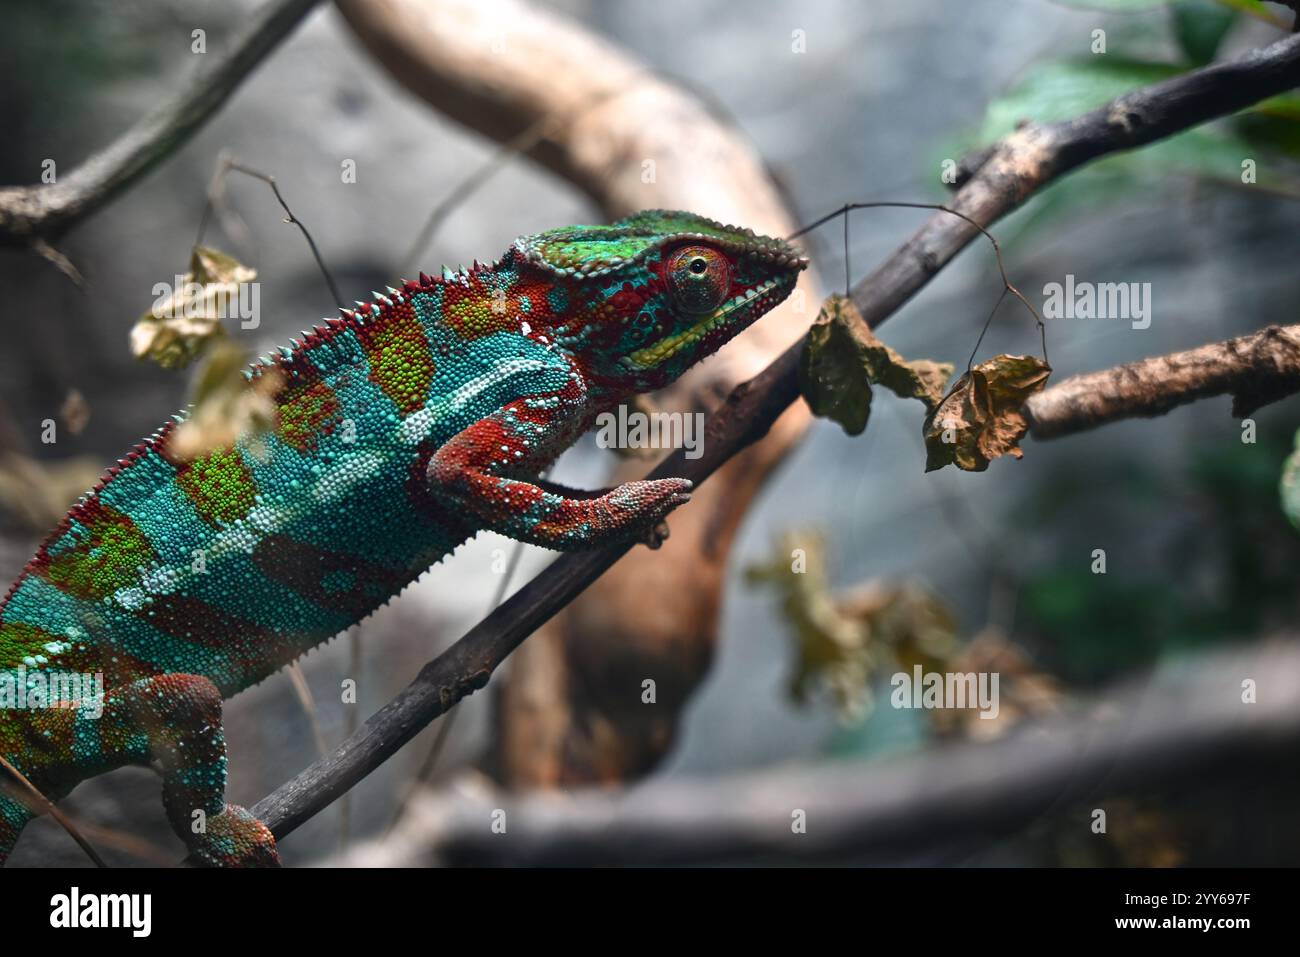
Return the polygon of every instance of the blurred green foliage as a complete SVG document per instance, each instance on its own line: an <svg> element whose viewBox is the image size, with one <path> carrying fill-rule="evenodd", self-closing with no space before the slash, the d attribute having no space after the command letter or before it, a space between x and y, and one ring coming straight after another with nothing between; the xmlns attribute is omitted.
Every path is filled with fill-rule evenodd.
<svg viewBox="0 0 1300 957"><path fill-rule="evenodd" d="M1232 34L1249 16L1283 30L1289 28L1288 16L1254 0L1059 0L1068 5L1105 12L1097 23L1105 34L1105 52L1093 52L1095 39L1075 52L1030 64L1013 84L988 105L982 122L959 140L945 144L945 157L957 157L1008 134L1022 121L1052 122L1080 114L1136 88L1176 76L1214 60ZM1009 241L1024 237L1039 226L1058 224L1084 209L1122 201L1178 176L1243 187L1243 161L1252 160L1255 181L1250 187L1300 200L1300 93L1276 97L1235 115L1137 150L1105 157L1044 190L1017 219Z"/></svg>
<svg viewBox="0 0 1300 957"><path fill-rule="evenodd" d="M1022 584L1021 623L1026 632L1037 635L1045 652L1056 657L1054 670L1069 682L1092 683L1148 663L1160 656L1222 642L1257 638L1272 629L1287 629L1300 619L1300 593L1295 586L1295 569L1300 567L1300 535L1283 519L1278 500L1278 476L1292 446L1291 430L1277 415L1259 419L1254 445L1221 435L1195 442L1181 463L1148 462L1141 459L1098 459L1085 473L1075 468L1051 475L1029 507L1028 520L1058 527L1078 517L1105 513L1114 526L1132 528L1139 538L1151 523L1142 519L1158 509L1177 524L1173 534L1162 535L1153 557L1141 568L1116 558L1137 551L1132 545L1108 548L1109 564L1105 575L1093 574L1089 557L1094 543L1078 539L1077 548L1063 547L1061 559L1034 571ZM1296 401L1286 405L1294 414Z"/></svg>

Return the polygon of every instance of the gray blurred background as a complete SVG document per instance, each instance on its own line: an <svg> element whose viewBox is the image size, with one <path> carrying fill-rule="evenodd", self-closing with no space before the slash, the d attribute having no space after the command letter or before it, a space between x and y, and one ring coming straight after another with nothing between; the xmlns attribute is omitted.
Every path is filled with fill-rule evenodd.
<svg viewBox="0 0 1300 957"><path fill-rule="evenodd" d="M1258 412L1260 442L1243 446L1226 397L1051 444L1027 442L1024 461L999 460L985 473L923 473L919 404L879 394L869 430L857 439L820 420L758 501L736 546L718 659L661 774L716 773L832 754L874 757L923 746L931 733L917 713L877 707L865 721L842 720L825 700L795 706L786 693L794 652L772 594L742 581L745 566L768 558L781 531L821 529L838 586L875 578L923 582L955 610L962 635L996 622L1047 671L1080 688L1210 643L1256 638L1285 623L1295 608L1289 578L1298 549L1276 506L1276 482L1300 405L1287 400ZM435 114L397 85L368 57L326 4L271 56L196 137L135 188L74 230L60 246L88 280L84 294L34 254L0 251L0 409L31 456L44 461L84 455L109 463L184 403L188 378L133 360L126 332L152 301L151 285L184 269L217 155L223 148L278 178L291 208L309 226L350 301L388 283L430 208L496 148ZM1041 63L1088 55L1091 31L1101 25L1126 56L1172 61L1180 57L1163 8L1116 16L1039 0L724 3L713 0L660 0L654 4L567 2L552 5L723 104L767 160L805 222L849 200L943 200L939 165L989 134L986 107ZM1049 355L1059 377L1296 320L1295 199L1149 163L1043 199L999 227L1014 281L1034 298L1063 276L1153 284L1153 324L1141 332L1122 322L1049 322ZM189 31L202 26L215 48L254 2L51 1L7 5L0 41L0 115L6 135L0 182L35 183L45 157L69 170L169 92L193 68ZM362 627L361 716L381 706L438 650L483 615L497 579L481 570L504 541L485 534ZM230 194L252 237L242 248L214 228L207 238L258 268L264 326L241 339L260 352L334 311L308 250L261 183L232 178ZM520 159L462 204L440 229L425 267L496 258L517 235L598 215L575 189ZM232 800L250 805L314 759L311 726L282 674L227 704ZM977 243L881 331L902 354L964 364L1000 286L990 249ZM181 845L167 833L152 775L128 769L82 786L66 804L76 816L143 836L176 857ZM352 834L381 831L428 744L428 732L353 791ZM338 682L350 672L347 641L337 640L304 660L328 744L345 732ZM919 212L857 213L848 254L858 278L916 227ZM19 844L12 864L83 863L79 850L48 821L37 821ZM340 824L333 808L283 842L286 862L303 863L335 849ZM1020 309L1004 304L980 353L1036 351L1037 335ZM43 447L38 431L73 388L85 396L92 416L83 433ZM468 699L443 770L471 760L483 742L489 697ZM599 481L609 455L587 440L563 459L556 478L573 484ZM839 285L844 260L838 225L825 228L811 246L824 282ZM40 535L10 523L0 543L2 577L15 577ZM946 861L1034 860L1035 849L1014 844L953 853ZM1238 23L1219 55L1265 42L1277 32L1259 22ZM1022 582L1009 608L992 586L993 557ZM1095 547L1109 551L1108 593L1083 575ZM548 562L549 554L528 548L517 583ZM357 159L357 184L340 183L339 161ZM791 30L806 30L807 54L790 55Z"/></svg>

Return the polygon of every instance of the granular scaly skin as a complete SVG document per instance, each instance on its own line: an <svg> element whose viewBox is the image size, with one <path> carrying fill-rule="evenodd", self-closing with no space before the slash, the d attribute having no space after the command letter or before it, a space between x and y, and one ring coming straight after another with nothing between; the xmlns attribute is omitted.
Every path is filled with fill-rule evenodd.
<svg viewBox="0 0 1300 957"><path fill-rule="evenodd" d="M581 549L633 538L657 544L662 520L690 491L686 480L635 482L586 498L535 478L601 414L633 394L663 387L786 297L805 263L784 243L688 214L652 210L607 226L567 226L518 240L498 263L408 283L330 321L251 369L250 380L280 370L275 429L186 461L171 450L174 421L122 458L48 537L0 606L0 677L103 673L106 692L99 717L90 709L0 708L0 751L46 795L57 801L82 780L129 763L158 768L168 820L197 858L218 866L278 863L274 838L247 810L224 802L226 756L221 725L221 702L363 619L482 528L553 549ZM13 797L0 795L0 864L32 812Z"/></svg>

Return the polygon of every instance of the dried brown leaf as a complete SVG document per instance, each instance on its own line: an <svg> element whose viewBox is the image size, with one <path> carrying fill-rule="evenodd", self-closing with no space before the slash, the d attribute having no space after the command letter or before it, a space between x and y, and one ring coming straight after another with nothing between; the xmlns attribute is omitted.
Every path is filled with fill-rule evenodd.
<svg viewBox="0 0 1300 957"><path fill-rule="evenodd" d="M814 414L834 419L851 435L861 434L870 416L873 383L882 385L904 398L918 398L932 413L942 397L945 386L953 371L952 364L924 360L908 361L877 338L851 301L834 294L827 299L808 335L800 366L800 383L802 392Z"/></svg>
<svg viewBox="0 0 1300 957"><path fill-rule="evenodd" d="M137 358L151 360L166 368L182 368L190 364L214 342L227 334L221 319L234 314L241 284L253 281L258 273L228 255L207 247L198 246L193 249L188 270L170 296L156 300L151 309L138 319L130 334L131 351Z"/></svg>
<svg viewBox="0 0 1300 957"><path fill-rule="evenodd" d="M1028 430L1028 421L1022 409L1029 398L1044 388L1052 370L1044 360L1033 356L999 355L977 366L961 377L925 423L923 433L927 450L926 472L951 464L968 471L984 471L992 459L1005 455L1021 458L1023 453L1018 444Z"/></svg>

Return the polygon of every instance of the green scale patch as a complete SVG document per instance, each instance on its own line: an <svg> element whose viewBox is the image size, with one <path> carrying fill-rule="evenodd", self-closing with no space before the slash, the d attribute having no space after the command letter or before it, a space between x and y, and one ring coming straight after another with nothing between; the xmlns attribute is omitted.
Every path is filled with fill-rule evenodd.
<svg viewBox="0 0 1300 957"><path fill-rule="evenodd" d="M92 500L83 505L71 518L68 530L48 549L44 572L49 581L65 593L81 598L100 600L137 581L140 569L155 562L157 557L149 539L128 516L100 502Z"/></svg>
<svg viewBox="0 0 1300 957"><path fill-rule="evenodd" d="M422 408L427 400L435 369L424 330L408 300L383 310L383 315L356 330L370 366L370 378L405 416Z"/></svg>
<svg viewBox="0 0 1300 957"><path fill-rule="evenodd" d="M248 514L254 504L257 486L250 470L237 449L225 447L178 467L176 484L190 498L201 517L215 525L233 523Z"/></svg>
<svg viewBox="0 0 1300 957"><path fill-rule="evenodd" d="M278 434L282 441L299 452L305 452L314 447L321 436L330 434L338 422L340 414L340 403L338 398L327 384L319 380L293 383L282 391L279 397L278 418Z"/></svg>

